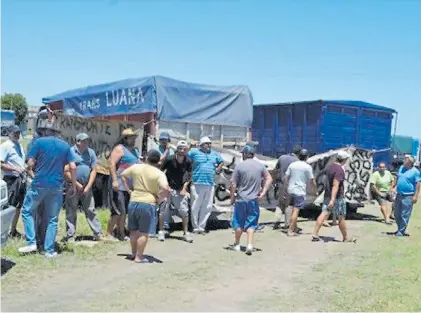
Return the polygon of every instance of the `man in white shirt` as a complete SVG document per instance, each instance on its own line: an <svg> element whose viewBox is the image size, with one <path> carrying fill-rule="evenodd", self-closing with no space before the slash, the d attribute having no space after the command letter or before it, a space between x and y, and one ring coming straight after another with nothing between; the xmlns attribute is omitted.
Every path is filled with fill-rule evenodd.
<svg viewBox="0 0 421 313"><path fill-rule="evenodd" d="M308 158L308 152L306 149L302 149L299 153L298 158L299 160L291 163L286 171L285 184L287 187L289 205L293 207L293 211L289 228L287 235L290 236L297 236L297 221L300 209L304 208L307 191L307 183L311 182L313 187L313 192L317 194L317 186L313 175L313 171L311 166L306 162Z"/></svg>
<svg viewBox="0 0 421 313"><path fill-rule="evenodd" d="M14 125L9 128L9 139L0 145L0 160L1 164L2 178L6 183L8 188L9 204L16 207L16 213L12 222L10 235L13 237L19 237L20 233L16 229L17 223L20 215L20 211L26 192L25 167L25 153L22 144L19 142L21 134L20 126Z"/></svg>

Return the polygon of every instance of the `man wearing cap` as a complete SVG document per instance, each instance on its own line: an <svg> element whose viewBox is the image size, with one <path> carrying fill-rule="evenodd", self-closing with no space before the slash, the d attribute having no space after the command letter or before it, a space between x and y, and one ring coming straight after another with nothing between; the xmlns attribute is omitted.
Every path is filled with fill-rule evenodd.
<svg viewBox="0 0 421 313"><path fill-rule="evenodd" d="M14 125L9 128L9 139L0 145L0 157L2 176L7 185L9 198L9 204L16 207L16 212L12 222L10 235L13 237L17 237L21 235L16 228L26 191L25 170L25 153L22 144L19 142L21 133L20 128L16 125Z"/></svg>
<svg viewBox="0 0 421 313"><path fill-rule="evenodd" d="M293 209L289 228L287 234L289 236L296 236L300 230L297 226L297 222L300 210L304 208L307 192L307 184L311 183L314 194L317 194L317 185L314 178L312 167L307 162L309 152L305 149L301 149L298 155L299 160L291 163L288 167L285 173L285 185L288 195L288 205Z"/></svg>
<svg viewBox="0 0 421 313"><path fill-rule="evenodd" d="M129 239L125 234L125 225L127 210L130 198L129 192L121 177L121 173L126 169L135 164L140 162L140 155L139 151L135 146L137 135L131 128L123 130L120 138L113 148L109 158L109 165L112 191L111 189L111 216L108 224L107 233L108 240L116 240L114 236L114 227L117 226L118 239L124 241ZM132 181L128 179L128 187L131 188Z"/></svg>
<svg viewBox="0 0 421 313"><path fill-rule="evenodd" d="M193 242L193 240L188 232L189 212L189 195L188 197L187 189L191 179L193 164L192 160L186 156L188 145L186 141L179 141L177 145L177 150L175 154L167 158L163 163L160 170L165 171L170 188L170 194L164 205L164 212L160 212L159 219L159 225L158 240L163 241L165 240L164 226L164 216L167 215L172 216L165 212L172 212L171 208L174 207L175 213L182 219L183 233L184 231L183 239L187 242Z"/></svg>
<svg viewBox="0 0 421 313"><path fill-rule="evenodd" d="M242 150L243 162L236 166L231 179L231 188L230 192L231 198L231 202L234 206L232 222L232 226L235 231L235 241L232 248L237 251L241 251L240 244L240 240L243 232L247 232L247 241L246 254L251 255L253 250L253 239L254 233L258 225L260 210L258 200L264 198L272 182L271 176L265 166L258 161L254 160L255 147L246 145ZM264 184L262 189L262 180L264 180Z"/></svg>
<svg viewBox="0 0 421 313"><path fill-rule="evenodd" d="M144 251L150 234L154 234L156 230L156 220L155 216L157 208L157 204L162 202L168 195L169 188L166 176L158 167L161 156L160 152L156 150L150 150L147 154L147 159L145 164L136 164L124 170L121 175L125 180L132 179L132 184L130 192L130 201L128 209L128 225L130 232L130 238L133 260L137 263L148 263L150 260L144 257Z"/></svg>
<svg viewBox="0 0 421 313"><path fill-rule="evenodd" d="M187 155L193 160L193 170L191 190L191 194L193 201L191 210L192 224L194 233L199 234L205 233L207 221L211 214L213 206L214 189L215 179L215 173L222 171L223 160L219 153L211 149L211 141L209 137L202 137L199 142L200 148L191 149Z"/></svg>
<svg viewBox="0 0 421 313"><path fill-rule="evenodd" d="M397 183L394 191L396 194L395 207L394 214L396 223L398 228L394 235L399 237L404 236L408 236L406 232L410 219L413 207L416 203L420 194L421 184L421 175L418 169L414 167L415 160L411 155L405 155L404 164L398 169Z"/></svg>
<svg viewBox="0 0 421 313"><path fill-rule="evenodd" d="M301 150L301 146L295 146L292 153L281 155L278 160L276 164L275 169L277 171L278 189L278 205L276 209L277 211L280 210L284 216L284 229L289 229L292 213L292 207L289 206L288 195L287 189L285 185L285 174L290 164L294 162L299 160L298 156ZM278 217L278 221L274 224L274 229L279 229L281 222L281 215L276 214Z"/></svg>
<svg viewBox="0 0 421 313"><path fill-rule="evenodd" d="M22 217L24 225L27 245L18 250L22 253L29 253L37 251L35 227L34 222L34 212L40 203L44 203L44 210L42 219L48 221L44 245L45 255L48 259L54 257L58 254L54 250L55 240L57 229L58 217L63 201L64 167L68 164L70 168L71 178L73 186L76 186L76 166L74 162L74 157L69 145L64 141L58 137L60 131L54 124L48 123L45 127L45 136L36 140L28 153L28 167L32 172L33 168L35 173L31 186L29 187L25 197L22 209ZM74 188L70 192L72 193L76 192Z"/></svg>
<svg viewBox="0 0 421 313"><path fill-rule="evenodd" d="M160 160L161 164L167 158L173 155L174 153L172 146L170 143L171 142L171 138L168 132L161 132L159 138L159 145L158 149L161 154L161 158Z"/></svg>
<svg viewBox="0 0 421 313"><path fill-rule="evenodd" d="M319 216L316 222L312 237L312 241L316 242L321 240L319 236L319 232L322 225L327 217L331 213L338 218L338 225L343 237L343 242L356 242L356 238L349 238L347 231L345 217L346 219L346 202L344 196L344 190L345 172L344 167L349 158L349 154L345 150L340 150L337 155L336 161L328 166L326 170L327 180L325 188L324 199L322 208L322 212Z"/></svg>
<svg viewBox="0 0 421 313"><path fill-rule="evenodd" d="M81 133L76 136L76 144L71 149L72 153L73 153L76 166L76 187L77 193L73 194L66 192L65 202L66 216L66 228L67 232L66 241L74 241L76 233L77 217L77 212L79 207L79 203L81 203L81 209L85 214L88 223L94 235L94 240L99 240L102 235L102 231L100 223L96 215L95 208L95 204L92 189L97 173L96 170L97 158L94 150L89 147L89 136L85 133ZM65 174L68 181L67 190L71 189L71 177L69 167L66 165Z"/></svg>

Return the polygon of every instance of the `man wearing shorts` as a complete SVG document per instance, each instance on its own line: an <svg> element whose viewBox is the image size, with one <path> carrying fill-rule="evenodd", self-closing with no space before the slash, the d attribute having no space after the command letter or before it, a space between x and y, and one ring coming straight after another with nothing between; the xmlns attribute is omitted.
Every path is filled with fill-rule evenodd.
<svg viewBox="0 0 421 313"><path fill-rule="evenodd" d="M378 171L374 172L371 177L370 182L374 198L380 206L381 211L383 215L385 223L390 225L392 224L390 220L389 216L387 204L389 202L393 202L392 187L395 180L392 174L388 171L384 162L381 162L378 167Z"/></svg>
<svg viewBox="0 0 421 313"><path fill-rule="evenodd" d="M231 202L234 206L234 212L232 222L232 226L235 231L235 242L232 248L236 251L241 251L240 240L243 232L247 232L247 241L246 254L251 255L253 250L253 239L254 233L258 225L260 210L258 200L265 197L268 189L272 182L272 178L265 166L258 161L254 160L255 148L251 146L245 146L242 151L244 162L240 163L235 169L231 181ZM262 178L264 181L264 185L262 189Z"/></svg>
<svg viewBox="0 0 421 313"><path fill-rule="evenodd" d="M275 169L277 171L279 184L278 193L278 205L276 209L277 211L280 210L284 216L284 229L289 229L292 213L292 208L289 206L287 189L285 185L285 173L290 164L298 160L298 155L301 150L301 146L295 146L292 153L281 155L277 162ZM277 214L279 220L274 224L274 229L279 229L281 222L281 216Z"/></svg>
<svg viewBox="0 0 421 313"><path fill-rule="evenodd" d="M128 227L130 231L130 238L133 260L137 263L149 263L148 259L144 257L144 251L148 240L149 234L154 234L156 226L156 217L157 204L162 202L169 195L169 187L165 174L158 168L161 156L160 152L156 150L150 150L147 154L147 159L145 164L136 164L124 170L121 175L124 180L132 179L132 189L129 190L130 196L130 202L128 208Z"/></svg>
<svg viewBox="0 0 421 313"><path fill-rule="evenodd" d="M320 241L319 232L321 227L327 216L331 213L335 215L338 219L338 225L343 237L343 242L356 242L356 238L349 238L347 232L345 219L346 217L346 202L344 196L344 187L345 173L344 166L349 158L349 154L343 150L339 150L336 161L328 166L326 170L327 180L325 188L324 200L322 208L322 212L319 216L316 222L312 237L312 241Z"/></svg>
<svg viewBox="0 0 421 313"><path fill-rule="evenodd" d="M297 156L299 160L290 164L285 173L285 184L288 193L289 205L293 208L290 225L287 234L289 236L297 236L298 233L297 222L300 209L304 209L307 191L307 183L312 182L313 193L317 193L317 186L314 179L312 167L307 162L309 152L305 149L302 149Z"/></svg>
<svg viewBox="0 0 421 313"><path fill-rule="evenodd" d="M166 176L170 187L170 193L168 198L165 202L159 215L159 225L158 240L163 241L165 240L164 224L164 216L171 216L172 207L174 208L175 212L182 220L183 231L184 231L183 239L187 242L191 243L193 240L188 230L189 214L189 198L187 190L191 177L193 164L192 160L186 156L186 153L188 146L187 142L183 141L179 141L177 145L177 150L175 154L168 157L163 163L161 169L166 172Z"/></svg>

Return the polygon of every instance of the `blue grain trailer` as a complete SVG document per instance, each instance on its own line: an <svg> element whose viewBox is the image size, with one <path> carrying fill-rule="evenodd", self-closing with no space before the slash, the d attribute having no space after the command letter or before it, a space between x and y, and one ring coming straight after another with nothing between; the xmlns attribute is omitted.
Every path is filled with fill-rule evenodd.
<svg viewBox="0 0 421 313"><path fill-rule="evenodd" d="M255 104L253 110L252 140L259 142L258 149L260 154L276 158L280 155L291 151L294 145L299 144L306 148L312 153L321 153L346 146L353 145L359 148L381 150L390 148L393 115L396 110L360 101L326 100L311 101L271 104ZM382 160L389 164L391 159L391 153L389 149L375 154L374 161L376 165Z"/></svg>

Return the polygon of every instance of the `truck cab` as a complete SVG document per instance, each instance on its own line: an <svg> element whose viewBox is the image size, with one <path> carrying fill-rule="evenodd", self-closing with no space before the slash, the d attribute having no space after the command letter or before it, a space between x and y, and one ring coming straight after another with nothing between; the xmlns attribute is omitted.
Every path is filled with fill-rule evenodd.
<svg viewBox="0 0 421 313"><path fill-rule="evenodd" d="M6 244L8 240L9 231L16 211L16 208L8 204L8 191L6 182L2 179L0 182L0 189L1 187L0 193L1 197L0 201L1 207L1 248L3 248Z"/></svg>

